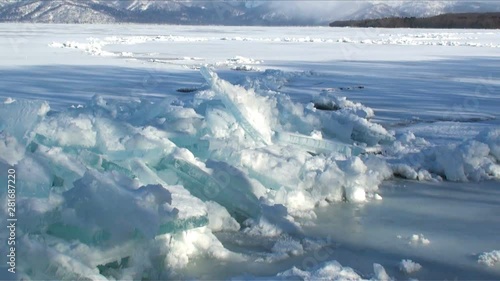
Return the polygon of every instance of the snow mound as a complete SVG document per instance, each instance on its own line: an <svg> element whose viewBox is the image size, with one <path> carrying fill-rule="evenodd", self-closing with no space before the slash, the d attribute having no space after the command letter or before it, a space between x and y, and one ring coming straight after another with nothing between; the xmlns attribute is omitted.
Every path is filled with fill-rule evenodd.
<svg viewBox="0 0 500 281"><path fill-rule="evenodd" d="M227 60L221 62L217 62L210 66L217 68L226 67L236 71L260 71L259 67L254 66L262 63L262 61L261 60L257 60L240 56L235 56L235 57L227 59Z"/></svg>
<svg viewBox="0 0 500 281"><path fill-rule="evenodd" d="M451 143L444 145L434 145L422 138L416 137L413 133L409 132L402 135L390 146L386 147L385 153L392 158L387 161L395 176L413 180L423 180L438 181L444 179L451 181L462 182L472 181L475 182L486 180L496 180L500 179L500 167L498 160L498 152L500 145L499 141L500 131L494 127L483 131L474 138L465 140L459 143Z"/></svg>
<svg viewBox="0 0 500 281"><path fill-rule="evenodd" d="M104 52L103 47L108 44L98 39L90 38L88 43L83 43L72 41L62 42L64 43L54 42L48 45L51 47L56 48L62 48L77 49L82 51L90 55L95 56L118 56L120 55L111 52L105 51Z"/></svg>
<svg viewBox="0 0 500 281"><path fill-rule="evenodd" d="M236 64L258 64L262 63L262 61L253 59L252 58L248 58L240 56L236 56L232 58L227 60L229 62Z"/></svg>
<svg viewBox="0 0 500 281"><path fill-rule="evenodd" d="M407 259L403 259L399 264L399 270L407 274L411 274L420 270L423 267L418 263L414 262L411 260Z"/></svg>
<svg viewBox="0 0 500 281"><path fill-rule="evenodd" d="M392 45L415 46L437 46L460 47L500 48L500 45L493 43L486 43L474 42L477 38L473 37L469 37L457 34L454 35L445 33L428 33L426 34L390 34L388 38L372 39L355 39L346 37L340 38L336 41L337 43L350 44L373 45ZM383 33L380 37L386 37Z"/></svg>
<svg viewBox="0 0 500 281"><path fill-rule="evenodd" d="M127 36L123 37L113 36L107 37L103 39L97 38L87 38L87 43L71 41L62 42L52 42L48 47L59 48L77 49L93 56L113 56L130 57L134 54L126 52L115 53L102 50L108 45L115 44L130 45L151 42L197 42L208 41L210 38L202 37L192 37L169 35L165 36L159 35L157 36Z"/></svg>
<svg viewBox="0 0 500 281"><path fill-rule="evenodd" d="M308 270L302 270L294 267L277 275L281 280L286 279L286 280L290 279L294 280L297 278L308 281L317 280L366 280L355 272L352 268L342 266L338 261L327 261L307 269ZM383 266L377 263L373 264L374 272L373 278L368 280L388 281L393 280L386 272ZM310 261L316 264L314 260Z"/></svg>
<svg viewBox="0 0 500 281"><path fill-rule="evenodd" d="M231 66L231 70L240 71L260 71L260 68L250 65L237 65L232 67Z"/></svg>
<svg viewBox="0 0 500 281"><path fill-rule="evenodd" d="M384 281L391 281L392 279L387 273L385 269L382 265L375 263L373 265L375 275L374 278L375 280Z"/></svg>
<svg viewBox="0 0 500 281"><path fill-rule="evenodd" d="M479 255L478 259L478 263L486 265L491 267L497 265L499 262L500 264L500 251L498 250L494 250L496 251L486 252L485 252Z"/></svg>
<svg viewBox="0 0 500 281"><path fill-rule="evenodd" d="M397 236L398 239L402 239L406 240L409 245L417 246L422 245L426 245L430 244L430 240L426 238L425 237L423 234L413 234L413 235L406 237L404 237L400 235Z"/></svg>
<svg viewBox="0 0 500 281"><path fill-rule="evenodd" d="M345 97L338 97L330 91L324 90L319 95L314 97L313 101L316 108L334 111L338 110L351 112L359 117L367 119L374 117L374 112L371 108L361 105L363 104L353 102L349 100Z"/></svg>
<svg viewBox="0 0 500 281"><path fill-rule="evenodd" d="M303 280L363 280L352 268L348 267L343 267L339 262L335 261L330 261L321 264L307 271L304 271L294 267L277 275L278 277L287 278L299 278Z"/></svg>

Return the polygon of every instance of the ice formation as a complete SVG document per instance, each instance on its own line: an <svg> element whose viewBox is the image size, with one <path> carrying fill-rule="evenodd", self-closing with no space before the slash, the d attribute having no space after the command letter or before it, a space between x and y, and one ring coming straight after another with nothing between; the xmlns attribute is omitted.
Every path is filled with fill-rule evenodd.
<svg viewBox="0 0 500 281"><path fill-rule="evenodd" d="M500 146L499 142L500 138L500 130L495 128L485 130L479 134L473 139L467 139L460 143L454 143L443 145L433 145L421 138L417 138L411 133L401 136L390 148L388 147L386 151L388 155L397 156L387 162L398 175L408 179L421 180L430 180L438 178L442 178L452 181L460 182L489 180L500 178L499 174L500 170L498 150Z"/></svg>
<svg viewBox="0 0 500 281"><path fill-rule="evenodd" d="M491 267L497 265L499 262L500 264L500 252L499 250L495 250L490 252L485 252L479 255L478 259L478 263L486 265Z"/></svg>
<svg viewBox="0 0 500 281"><path fill-rule="evenodd" d="M104 51L103 48L108 45L117 44L127 45L140 44L151 42L193 42L216 41L235 41L258 42L269 42L311 44L345 44L368 45L392 45L415 46L437 46L462 47L499 48L500 45L492 42L484 42L478 41L477 35L487 35L487 33L478 32L471 36L466 33L443 33L438 32L432 33L405 34L405 33L388 34L380 33L377 37L365 38L354 38L344 37L338 38L312 37L308 36L302 37L243 37L239 36L231 37L211 37L168 35L136 36L111 36L104 38L87 38L87 42L76 42L72 41L62 42L54 42L48 45L51 47L61 48L79 49L91 55L102 56L119 56L123 54ZM257 64L261 61L246 58L241 56L237 56L219 64L229 65L233 64L242 65ZM367 33L362 35L369 37Z"/></svg>
<svg viewBox="0 0 500 281"><path fill-rule="evenodd" d="M400 271L405 272L403 273L410 274L418 271L423 267L418 263L414 262L411 260L407 259L403 259L399 264L399 267Z"/></svg>
<svg viewBox="0 0 500 281"><path fill-rule="evenodd" d="M404 237L400 235L397 236L398 239L402 239L406 240L409 245L417 246L422 245L426 245L430 244L430 240L426 238L425 237L423 234L413 234L407 237Z"/></svg>
<svg viewBox="0 0 500 281"><path fill-rule="evenodd" d="M387 273L385 269L382 265L375 263L373 266L375 274L375 280L384 281L391 281L392 279Z"/></svg>
<svg viewBox="0 0 500 281"><path fill-rule="evenodd" d="M376 263L373 264L374 274L373 278L369 279L364 278L358 274L350 267L344 267L337 261L327 261L329 262L324 262L306 270L302 270L295 267L280 273L276 276L281 280L294 280L297 278L307 281L312 280L359 280L388 281L393 280L386 272L383 266Z"/></svg>
<svg viewBox="0 0 500 281"><path fill-rule="evenodd" d="M278 277L287 278L299 278L303 280L363 280L353 269L348 267L344 267L336 261L329 261L331 262L326 262L306 271L301 270L295 267L293 268L278 274Z"/></svg>
<svg viewBox="0 0 500 281"><path fill-rule="evenodd" d="M0 104L0 167L5 171L12 165L23 180L18 184L19 216L25 218L19 226L19 236L25 246L20 254L25 262L19 270L34 279L126 279L155 279L172 277L192 259L202 255L222 260L246 260L248 256L227 250L213 233L221 231L238 232L263 237L302 236L299 219L315 218L315 207L335 202L364 202L381 198L376 192L382 181L396 175L414 179L431 180L443 175L446 179L460 181L499 178L499 132L494 130L482 133L476 139L445 148L436 147L410 134L397 138L381 126L370 121L374 114L372 109L328 93L320 94L320 101L336 110L318 110L313 103L303 104L278 91L294 75L316 75L312 73L288 73L270 69L238 86L223 80L208 67L200 70L207 81L207 87L197 92L191 101L180 104L168 99L159 102L141 101L115 101L96 96L87 104L62 111L52 111L46 102L11 98ZM354 271L335 262L329 262L311 271L292 269L279 275L309 279L328 277L361 279ZM292 238L276 242L271 250L274 261L286 256L302 255L306 251L303 244ZM380 280L390 279L381 265L374 265L375 275ZM428 244L426 237L415 235L415 243ZM386 155L373 155L369 153L374 146Z"/></svg>

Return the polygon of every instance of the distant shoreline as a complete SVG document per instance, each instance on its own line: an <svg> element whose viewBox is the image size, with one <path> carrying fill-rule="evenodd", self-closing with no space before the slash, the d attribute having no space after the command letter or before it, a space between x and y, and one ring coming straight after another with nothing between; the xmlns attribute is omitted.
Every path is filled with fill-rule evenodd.
<svg viewBox="0 0 500 281"><path fill-rule="evenodd" d="M500 12L496 12L492 13L454 13L446 14L430 17L421 18L413 17L392 17L377 19L356 20L334 21L329 24L330 27L365 27L388 28L433 28L466 29L500 29Z"/></svg>

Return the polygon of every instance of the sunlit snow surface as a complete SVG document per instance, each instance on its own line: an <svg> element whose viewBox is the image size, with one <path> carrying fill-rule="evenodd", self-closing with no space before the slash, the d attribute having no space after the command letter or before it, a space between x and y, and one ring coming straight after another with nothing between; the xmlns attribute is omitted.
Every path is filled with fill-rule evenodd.
<svg viewBox="0 0 500 281"><path fill-rule="evenodd" d="M259 279L351 279L499 279L500 214L500 81L500 32L481 30L446 30L228 27L109 25L39 25L1 24L0 29L0 174L6 182L9 167L17 169L17 278L37 279ZM3 267L0 279L14 278ZM2 227L0 238L5 242L9 233ZM6 222L7 203L0 213Z"/></svg>

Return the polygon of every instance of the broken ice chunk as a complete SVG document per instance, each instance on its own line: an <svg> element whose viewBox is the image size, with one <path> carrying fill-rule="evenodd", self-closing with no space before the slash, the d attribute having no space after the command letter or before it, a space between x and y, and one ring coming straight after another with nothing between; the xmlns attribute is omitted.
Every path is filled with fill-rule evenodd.
<svg viewBox="0 0 500 281"><path fill-rule="evenodd" d="M387 273L385 269L382 265L375 263L374 262L373 267L375 276L374 277L375 280L384 281L389 281L393 280Z"/></svg>
<svg viewBox="0 0 500 281"><path fill-rule="evenodd" d="M0 130L0 163L4 162L12 166L16 165L20 161L25 157L25 147L17 141L15 137L4 134L1 133L1 127Z"/></svg>
<svg viewBox="0 0 500 281"><path fill-rule="evenodd" d="M161 185L150 185L134 190L131 180L119 175L108 173L101 173L89 170L83 177L74 183L74 188L64 193L65 203L60 221L51 224L47 230L47 234L68 240L76 240L91 245L112 246L132 240L143 239L153 239L156 235L171 231L186 229L190 227L199 227L206 218L196 222L177 222L169 225L169 221L175 220L176 214L172 209L169 214L167 209L160 207L166 204L170 204L172 200L170 192Z"/></svg>
<svg viewBox="0 0 500 281"><path fill-rule="evenodd" d="M195 228L202 227L208 225L208 217L206 216L200 216L198 217L192 217L184 219L178 219L167 222L161 225L160 226L158 234L161 235L159 234L175 233L184 231Z"/></svg>
<svg viewBox="0 0 500 281"><path fill-rule="evenodd" d="M359 155L365 151L362 148L347 144L331 140L318 139L313 137L285 132L276 132L276 138L278 142L285 144L289 144L302 147L307 150L311 150L317 153L337 153L342 155L351 156L355 156Z"/></svg>
<svg viewBox="0 0 500 281"><path fill-rule="evenodd" d="M233 85L219 78L213 71L206 67L202 67L200 71L213 90L219 97L226 108L235 118L248 135L258 143L268 145L272 144L271 137L272 134L270 128L266 128L263 124L256 124L248 119L251 116L246 116L234 101L234 98L239 94L247 94L244 89ZM258 117L259 121L265 121L265 116L252 116L254 119Z"/></svg>
<svg viewBox="0 0 500 281"><path fill-rule="evenodd" d="M28 238L28 235L22 235L20 243L24 246L19 249L20 256L24 258L29 258L30 262L24 263L19 275L21 280L109 280L98 272L100 271L83 258L78 257L70 254L61 243L54 244L50 244L40 240ZM29 273L29 277L21 275L24 273ZM60 248L65 248L63 253ZM92 256L97 258L97 254ZM74 246L71 250L75 251Z"/></svg>
<svg viewBox="0 0 500 281"><path fill-rule="evenodd" d="M172 135L169 139L179 147L188 149L194 155L201 158L205 159L209 157L210 142L207 140L200 139L196 137L188 135L183 135L179 134L177 135Z"/></svg>
<svg viewBox="0 0 500 281"><path fill-rule="evenodd" d="M1 130L15 137L19 142L26 143L25 136L34 128L35 124L43 118L50 109L48 103L44 101L28 100L19 99L12 102L4 103L0 103L0 126Z"/></svg>
<svg viewBox="0 0 500 281"><path fill-rule="evenodd" d="M88 229L80 227L74 225L58 222L49 225L46 231L47 234L63 239L68 241L77 240L88 245L98 245L106 242L111 239L110 233L104 230L98 230L94 232Z"/></svg>
<svg viewBox="0 0 500 281"><path fill-rule="evenodd" d="M317 109L322 110L333 111L342 110L346 112L352 113L360 117L365 119L369 119L374 117L374 110L359 103L352 102L345 97L337 97L333 92L323 90L320 95L313 97L314 107Z"/></svg>
<svg viewBox="0 0 500 281"><path fill-rule="evenodd" d="M63 112L61 113L54 114L49 117L45 118L43 122L38 123L34 129L34 131L37 135L38 141L49 146L53 146L55 145L65 147L82 147L91 148L96 145L96 131L93 125L93 117L86 114L77 114L69 112Z"/></svg>
<svg viewBox="0 0 500 281"><path fill-rule="evenodd" d="M399 267L400 271L405 272L403 273L410 274L419 271L422 267L420 264L408 259L404 259L399 263Z"/></svg>
<svg viewBox="0 0 500 281"><path fill-rule="evenodd" d="M479 255L478 259L478 263L486 265L492 267L499 263L500 263L500 252L499 250L495 250L490 252L485 252Z"/></svg>
<svg viewBox="0 0 500 281"><path fill-rule="evenodd" d="M231 185L230 180L223 182L216 179L199 167L188 161L180 158L168 157L162 160L156 168L157 170L172 169L182 181L185 188L189 190L191 194L205 201L214 201L225 207L238 221L243 221L248 218L257 218L260 214L260 204L256 197L248 192L231 188L238 188Z"/></svg>
<svg viewBox="0 0 500 281"><path fill-rule="evenodd" d="M137 124L145 124L152 119L157 117L166 111L166 107L167 109L175 99L171 97L168 97L159 102L149 105L145 106L134 115L131 119L132 123Z"/></svg>

